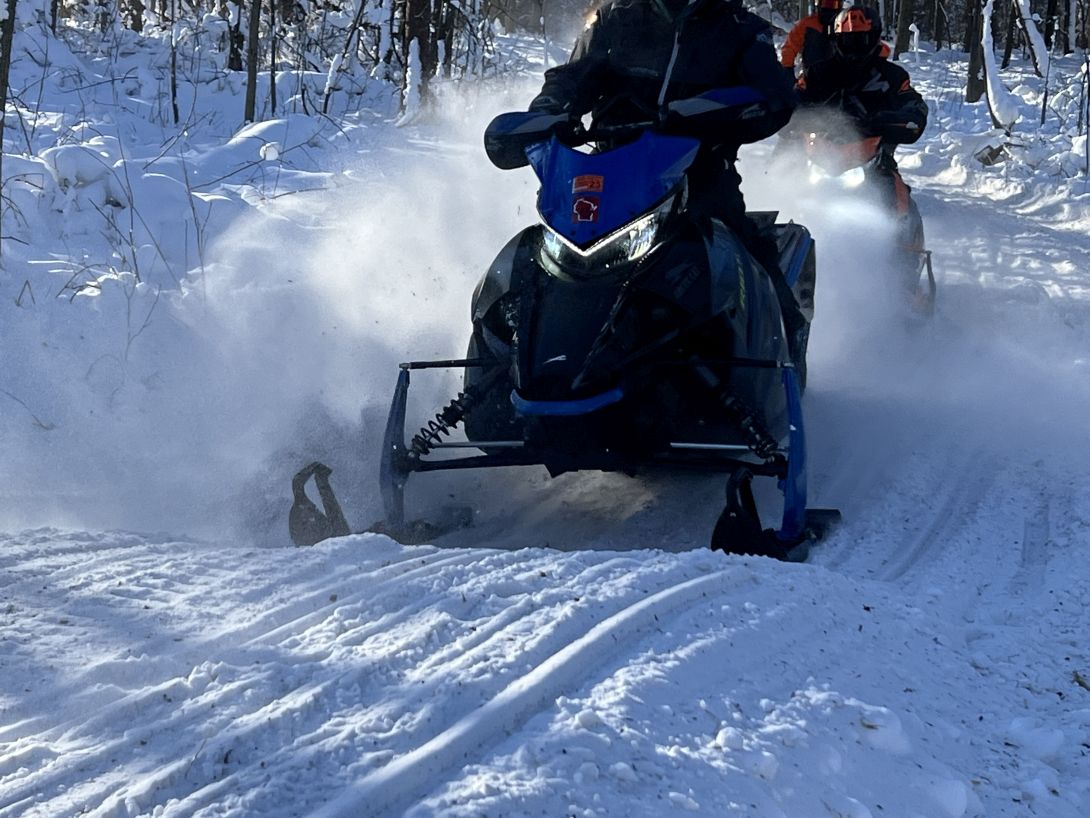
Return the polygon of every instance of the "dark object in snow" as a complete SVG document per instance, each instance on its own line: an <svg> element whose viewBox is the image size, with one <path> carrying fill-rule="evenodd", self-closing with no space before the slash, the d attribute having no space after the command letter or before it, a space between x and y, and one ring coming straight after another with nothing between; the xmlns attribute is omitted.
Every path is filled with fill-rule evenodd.
<svg viewBox="0 0 1090 818"><path fill-rule="evenodd" d="M489 267L472 298L472 331L466 359L401 363L383 443L380 477L386 519L375 529L406 542L443 533L443 527L405 520L404 487L415 472L541 464L554 476L577 469L636 473L658 469L703 471L728 475L728 502L711 543L714 549L802 560L811 541L821 538L840 513L806 509L805 439L801 403L816 271L813 240L801 224L775 224L776 213L750 214L775 247L791 293L801 307L806 322L789 342L775 284L736 233L720 220L690 208L688 176L699 141L654 132L649 123L591 129L582 139L621 145L589 154L566 146L547 131L534 136L532 122L538 113L498 117L488 136L489 148L505 158L504 133L524 148L542 183L538 204L543 221L514 237ZM457 367L465 370L463 390L407 441L405 427L411 371ZM785 496L780 528L763 529L749 486L755 476L774 478ZM688 107L703 114L721 102L705 98ZM466 439L449 437L462 424Z"/></svg>
<svg viewBox="0 0 1090 818"><path fill-rule="evenodd" d="M1004 144L1000 145L986 145L973 154L975 159L985 166L992 166L1001 163L1007 159L1007 146Z"/></svg>
<svg viewBox="0 0 1090 818"><path fill-rule="evenodd" d="M351 532L329 482L331 469L320 462L312 462L298 472L293 479L292 485L294 500L289 516L289 533L294 544L298 546L309 546L331 537L347 536ZM319 510L306 494L305 485L312 475L314 478L324 510Z"/></svg>

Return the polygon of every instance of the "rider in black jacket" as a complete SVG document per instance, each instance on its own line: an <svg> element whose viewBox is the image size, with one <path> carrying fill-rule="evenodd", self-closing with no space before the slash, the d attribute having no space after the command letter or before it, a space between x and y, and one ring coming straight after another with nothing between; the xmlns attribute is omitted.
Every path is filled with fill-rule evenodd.
<svg viewBox="0 0 1090 818"><path fill-rule="evenodd" d="M592 112L596 123L608 125L657 120L665 132L673 132L667 105L718 89L748 87L764 98L737 105L725 119L719 118L686 135L698 137L703 145L690 173L691 206L723 221L735 230L772 278L781 301L789 340L804 321L780 268L775 243L761 235L746 213L736 164L739 145L768 138L786 124L796 103L791 81L780 68L768 24L744 9L740 0L610 0L597 11L594 21L578 41L569 62L546 72L544 86L529 108L535 111L570 114L574 119Z"/></svg>

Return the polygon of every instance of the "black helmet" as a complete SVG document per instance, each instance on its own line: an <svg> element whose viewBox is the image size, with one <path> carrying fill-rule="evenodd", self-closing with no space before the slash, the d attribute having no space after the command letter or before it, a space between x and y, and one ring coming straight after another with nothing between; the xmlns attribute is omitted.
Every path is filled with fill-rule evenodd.
<svg viewBox="0 0 1090 818"><path fill-rule="evenodd" d="M814 7L814 11L818 15L819 21L822 25L827 27L832 25L838 13L843 7L843 0L816 0Z"/></svg>
<svg viewBox="0 0 1090 818"><path fill-rule="evenodd" d="M834 47L839 55L847 59L856 60L864 60L877 52L881 39L881 20L877 10L867 7L852 7L842 11L838 14L834 23L833 34Z"/></svg>

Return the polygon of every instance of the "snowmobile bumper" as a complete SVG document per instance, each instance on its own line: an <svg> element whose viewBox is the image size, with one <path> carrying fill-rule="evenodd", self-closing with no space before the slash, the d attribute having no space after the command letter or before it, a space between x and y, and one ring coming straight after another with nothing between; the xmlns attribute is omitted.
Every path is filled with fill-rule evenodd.
<svg viewBox="0 0 1090 818"><path fill-rule="evenodd" d="M820 539L840 516L839 511L807 508L805 440L799 381L793 367L776 362L738 359L727 362L735 366L775 367L781 369L790 426L786 447L755 463L749 446L732 443L672 443L669 449L640 460L614 452L544 448L524 440L450 441L440 440L457 420L442 412L407 445L405 438L405 422L411 371L416 369L481 367L484 363L477 359L401 363L385 431L379 474L385 519L372 528L407 543L442 534L445 525L406 521L403 492L412 473L543 464L552 474L582 470L633 472L658 467L728 474L728 504L713 536L712 547L734 553L765 554L783 559L805 559L805 552L799 548ZM621 401L623 393L618 388L582 401L526 401L514 393L511 400L519 413L528 416L575 416L588 414ZM783 520L778 530L762 530L749 485L753 476L775 477L784 496ZM471 449L484 453L432 458L427 457L433 450L460 451ZM445 526L465 526L465 514ZM428 438L427 445L420 447L421 434ZM749 502L740 495L749 491Z"/></svg>

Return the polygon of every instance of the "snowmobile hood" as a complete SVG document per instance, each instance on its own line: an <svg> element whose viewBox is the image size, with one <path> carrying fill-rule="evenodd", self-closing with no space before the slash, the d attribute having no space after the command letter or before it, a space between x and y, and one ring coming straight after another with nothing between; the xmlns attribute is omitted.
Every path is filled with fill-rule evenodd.
<svg viewBox="0 0 1090 818"><path fill-rule="evenodd" d="M582 153L564 145L555 138L528 148L526 154L542 185L538 197L538 210L545 223L553 230L577 246L584 248L649 211L679 185L696 155L700 142L690 138L666 136L648 131L643 133L637 140L612 150L593 154Z"/></svg>

